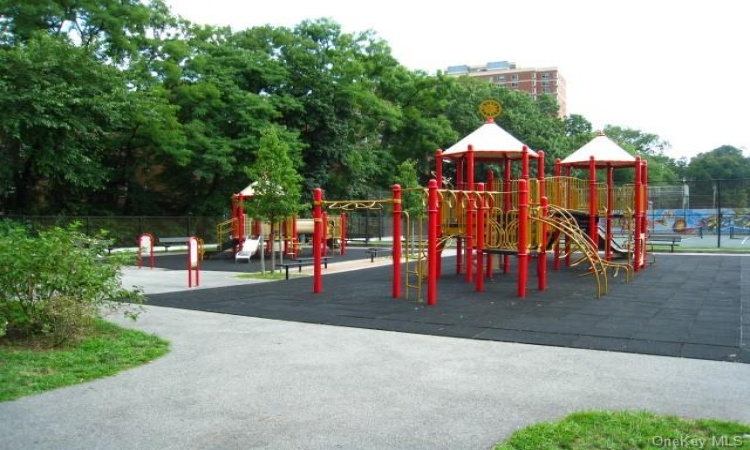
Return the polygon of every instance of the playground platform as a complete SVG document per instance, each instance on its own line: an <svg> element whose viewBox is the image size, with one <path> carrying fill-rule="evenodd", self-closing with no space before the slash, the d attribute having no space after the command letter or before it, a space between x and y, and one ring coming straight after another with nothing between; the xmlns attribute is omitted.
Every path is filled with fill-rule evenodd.
<svg viewBox="0 0 750 450"><path fill-rule="evenodd" d="M593 280L577 268L564 268L559 271L549 270L549 289L543 292L537 291L532 264L527 298L516 298L516 273L494 275L485 285L485 292L476 293L473 283L466 283L464 275L455 275L455 258L443 258L443 276L438 282L438 303L433 308L414 301L417 292L410 290L410 300L391 298L391 265L372 267L368 259L358 264L359 270L324 273L322 294L312 294L312 277L270 282L148 295L150 305L270 319L440 336L723 361L750 363L748 340L750 333L750 260L739 255L678 255L658 254L654 265L637 273L631 283L623 284L622 276L610 278L610 292L597 300ZM207 261L202 270L247 271L248 265ZM367 257L365 252L352 250L346 258L350 261ZM157 264L166 267L174 264L169 257L160 257Z"/></svg>

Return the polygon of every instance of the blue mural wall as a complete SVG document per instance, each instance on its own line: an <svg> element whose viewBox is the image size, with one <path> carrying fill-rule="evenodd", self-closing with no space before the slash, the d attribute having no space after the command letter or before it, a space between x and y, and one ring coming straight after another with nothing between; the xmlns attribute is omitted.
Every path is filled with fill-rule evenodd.
<svg viewBox="0 0 750 450"><path fill-rule="evenodd" d="M647 214L650 229L657 233L698 234L702 228L703 233L716 233L718 228L717 211L713 209L663 209L659 210L649 210ZM721 210L721 233L727 233L733 232L746 234L750 233L750 210L743 208Z"/></svg>

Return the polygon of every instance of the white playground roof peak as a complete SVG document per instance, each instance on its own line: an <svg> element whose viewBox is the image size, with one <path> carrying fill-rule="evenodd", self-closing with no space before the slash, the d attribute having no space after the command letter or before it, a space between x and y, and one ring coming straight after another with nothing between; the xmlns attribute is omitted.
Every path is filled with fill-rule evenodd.
<svg viewBox="0 0 750 450"><path fill-rule="evenodd" d="M591 156L594 156L596 166L600 167L609 165L615 167L631 167L635 165L636 158L621 147L600 131L598 135L586 144L562 160L561 164L565 166L587 167Z"/></svg>
<svg viewBox="0 0 750 450"><path fill-rule="evenodd" d="M253 197L255 194L255 186L257 186L258 181L255 181L250 184L241 191L240 191L238 195L242 197Z"/></svg>
<svg viewBox="0 0 750 450"><path fill-rule="evenodd" d="M475 159L500 159L503 157L507 157L511 159L518 159L522 157L523 147L526 145L517 139L498 125L492 119L488 119L484 124L449 148L442 152L442 156L447 157L464 157L468 152L469 144L473 149ZM537 158L538 154L534 151L528 148L528 153L531 158Z"/></svg>

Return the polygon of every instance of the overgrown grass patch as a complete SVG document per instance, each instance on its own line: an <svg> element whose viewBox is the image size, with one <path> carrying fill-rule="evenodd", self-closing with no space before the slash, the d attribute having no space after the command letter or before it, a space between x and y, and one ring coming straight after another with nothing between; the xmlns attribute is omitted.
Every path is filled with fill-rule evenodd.
<svg viewBox="0 0 750 450"><path fill-rule="evenodd" d="M515 433L505 442L496 446L494 450L591 450L598 449L621 450L675 448L727 449L750 449L750 425L733 422L710 420L692 420L666 415L659 415L648 412L624 412L590 411L571 414L558 422L542 423L530 426Z"/></svg>
<svg viewBox="0 0 750 450"><path fill-rule="evenodd" d="M112 375L126 369L147 363L167 353L169 349L169 343L159 337L138 331L125 329L104 320L96 320L92 329L87 335L54 349L40 348L33 340L13 341L6 339L0 339L0 401L6 401L88 381Z"/></svg>

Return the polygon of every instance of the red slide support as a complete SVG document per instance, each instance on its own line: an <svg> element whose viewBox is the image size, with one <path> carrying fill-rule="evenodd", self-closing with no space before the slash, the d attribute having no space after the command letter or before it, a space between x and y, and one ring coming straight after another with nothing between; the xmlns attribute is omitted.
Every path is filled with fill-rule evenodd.
<svg viewBox="0 0 750 450"><path fill-rule="evenodd" d="M483 256L485 229L485 208L484 195L483 195L485 188L484 183L478 183L476 187L478 194L476 197L476 292L484 292L484 277Z"/></svg>
<svg viewBox="0 0 750 450"><path fill-rule="evenodd" d="M401 298L401 266L402 246L401 248L402 232L401 228L402 222L402 188L397 184L392 186L393 216L393 241L392 248L393 262L392 275L393 281L392 294L394 298Z"/></svg>
<svg viewBox="0 0 750 450"><path fill-rule="evenodd" d="M428 188L428 243L427 256L428 274L427 297L427 305L434 306L437 301L437 260L438 256L437 247L437 230L439 225L438 206L438 184L434 179L429 181Z"/></svg>
<svg viewBox="0 0 750 450"><path fill-rule="evenodd" d="M633 266L634 273L641 269L642 236L643 232L642 227L642 209L642 178L641 174L642 166L642 162L640 156L636 157L635 170L635 193L634 197L635 201L634 222L634 243Z"/></svg>
<svg viewBox="0 0 750 450"><path fill-rule="evenodd" d="M314 222L313 243L313 262L314 269L313 280L313 293L322 293L322 271L321 264L322 260L321 253L321 246L324 242L323 229L322 198L322 190L316 187L313 191L313 218Z"/></svg>

